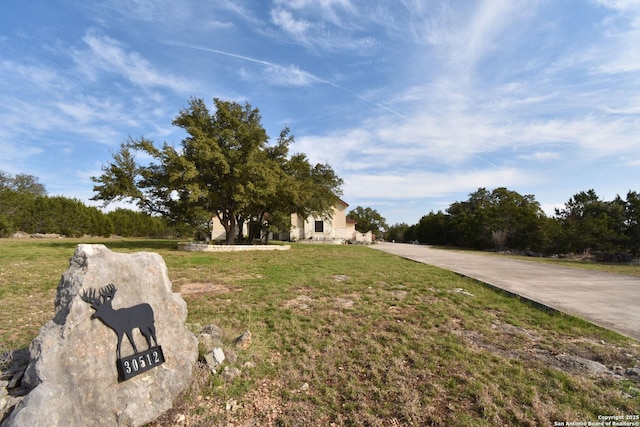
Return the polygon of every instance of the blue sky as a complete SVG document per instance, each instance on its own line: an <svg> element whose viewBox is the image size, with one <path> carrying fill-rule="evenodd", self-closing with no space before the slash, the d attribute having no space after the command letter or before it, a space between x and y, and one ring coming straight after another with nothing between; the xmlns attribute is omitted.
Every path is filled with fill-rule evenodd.
<svg viewBox="0 0 640 427"><path fill-rule="evenodd" d="M249 103L260 109L267 132L274 140L286 125L297 138L292 151L306 153L313 162L328 162L344 180L343 199L353 208L359 205L375 208L391 223L414 223L430 211L443 210L483 186L489 190L502 186L523 194L533 194L549 214L575 194L592 188L606 201L640 187L640 2L636 0L492 0L488 1L364 0L221 0L208 2L173 0L2 0L0 10L0 169L11 174L24 173L38 176L50 194L74 197L91 204L93 182L119 145L130 136L177 144L185 135L170 123L191 97L203 98L211 107L213 97Z"/></svg>

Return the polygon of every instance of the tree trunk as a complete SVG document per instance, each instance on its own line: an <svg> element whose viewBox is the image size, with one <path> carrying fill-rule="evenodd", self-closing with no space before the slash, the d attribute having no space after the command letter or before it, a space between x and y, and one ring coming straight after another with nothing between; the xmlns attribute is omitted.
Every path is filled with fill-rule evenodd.
<svg viewBox="0 0 640 427"><path fill-rule="evenodd" d="M239 217L237 220L237 224L238 234L237 236L239 241L242 241L244 238L243 229L244 223L245 221L243 217Z"/></svg>
<svg viewBox="0 0 640 427"><path fill-rule="evenodd" d="M225 229L226 239L226 245L233 245L235 241L235 229L236 223L235 216L224 213L222 214L218 214L218 219L219 217L221 223Z"/></svg>
<svg viewBox="0 0 640 427"><path fill-rule="evenodd" d="M230 216L229 220L228 221L228 229L226 232L226 242L228 245L232 245L236 242L235 241L236 221L234 216Z"/></svg>

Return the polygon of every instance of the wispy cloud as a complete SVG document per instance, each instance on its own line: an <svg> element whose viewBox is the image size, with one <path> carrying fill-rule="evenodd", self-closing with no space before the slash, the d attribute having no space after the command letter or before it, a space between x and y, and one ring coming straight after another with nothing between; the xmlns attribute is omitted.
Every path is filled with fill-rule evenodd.
<svg viewBox="0 0 640 427"><path fill-rule="evenodd" d="M634 167L639 167L640 165L640 159L636 159L634 160L626 161L623 163L627 166Z"/></svg>
<svg viewBox="0 0 640 427"><path fill-rule="evenodd" d="M286 10L277 8L279 9L271 9L271 19L274 24L290 35L306 44L307 43L306 36L307 31L311 28L312 24L304 19L295 19L292 13Z"/></svg>
<svg viewBox="0 0 640 427"><path fill-rule="evenodd" d="M532 184L536 179L520 170L511 168L481 170L461 170L456 173L449 171L439 173L419 171L410 171L400 174L350 174L345 187L345 191L363 198L386 199L415 199L440 197L455 192L465 192L483 186L490 188L504 186L506 182L511 186L520 186Z"/></svg>
<svg viewBox="0 0 640 427"><path fill-rule="evenodd" d="M157 86L165 87L180 93L188 92L190 86L188 82L182 78L156 69L152 64L139 53L134 51L127 51L123 44L114 39L100 33L94 29L87 32L83 38L88 49L75 49L72 56L78 67L84 71L87 76L94 80L98 79L100 74L116 74L134 84L144 88Z"/></svg>
<svg viewBox="0 0 640 427"><path fill-rule="evenodd" d="M369 20L370 11L356 7L350 0L333 0L311 1L306 0L288 1L276 0L270 11L271 23L277 28L288 41L300 45L313 52L321 53L346 52L353 54L367 56L377 51L378 45L376 38L369 35L364 31L360 22Z"/></svg>
<svg viewBox="0 0 640 427"><path fill-rule="evenodd" d="M307 86L316 83L327 83L329 82L301 69L294 65L284 66L267 61L216 49L174 42L166 42L166 44L174 46L197 50L233 58L261 65L265 67L269 70L269 80L271 84L286 86Z"/></svg>
<svg viewBox="0 0 640 427"><path fill-rule="evenodd" d="M350 0L274 0L276 7L282 8L286 7L303 14L319 16L321 21L330 23L339 27L347 26L345 17L352 16L358 12L356 8ZM349 26L354 25L349 23Z"/></svg>
<svg viewBox="0 0 640 427"><path fill-rule="evenodd" d="M403 118L403 115L384 104L371 100L365 96L326 79L317 76L309 72L302 70L295 65L284 66L268 61L254 58L247 56L210 48L175 42L166 42L166 44L181 47L203 51L234 58L264 66L269 70L268 77L271 84L282 86L307 86L317 83L328 85L349 94L378 108ZM259 75L264 79L264 74Z"/></svg>
<svg viewBox="0 0 640 427"><path fill-rule="evenodd" d="M636 0L594 0L595 2L607 7L623 12L636 12L640 11L640 3Z"/></svg>

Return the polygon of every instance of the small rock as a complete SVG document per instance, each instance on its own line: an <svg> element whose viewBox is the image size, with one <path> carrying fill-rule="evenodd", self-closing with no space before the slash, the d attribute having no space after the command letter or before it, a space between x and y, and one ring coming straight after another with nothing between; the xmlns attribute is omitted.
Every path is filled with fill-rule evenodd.
<svg viewBox="0 0 640 427"><path fill-rule="evenodd" d="M236 346L244 349L248 348L251 344L252 339L252 335L250 331L246 330L240 336L235 339L235 344Z"/></svg>
<svg viewBox="0 0 640 427"><path fill-rule="evenodd" d="M225 355L222 348L217 347L210 352L205 355L205 360L213 374L216 374L218 365L219 367L225 359Z"/></svg>
<svg viewBox="0 0 640 427"><path fill-rule="evenodd" d="M616 376L615 372L610 371L605 365L595 361L577 356L573 356L564 354L556 355L556 359L568 368L575 371L575 370L596 376L599 375L607 375Z"/></svg>
<svg viewBox="0 0 640 427"><path fill-rule="evenodd" d="M225 359L225 355L222 349L218 347L213 349L212 353L215 360L218 364L222 364L222 363Z"/></svg>
<svg viewBox="0 0 640 427"><path fill-rule="evenodd" d="M16 397L12 396L6 396L1 398L0 399L0 420L3 420L7 415L9 413L24 399L24 396L20 396Z"/></svg>
<svg viewBox="0 0 640 427"><path fill-rule="evenodd" d="M335 301L335 306L339 308L343 308L345 309L352 308L355 304L353 300L342 298L336 298Z"/></svg>
<svg viewBox="0 0 640 427"><path fill-rule="evenodd" d="M239 406L236 400L231 400L227 402L225 408L228 411L233 412L237 410Z"/></svg>
<svg viewBox="0 0 640 427"><path fill-rule="evenodd" d="M309 384L305 382L300 388L300 391L306 391L310 388Z"/></svg>
<svg viewBox="0 0 640 427"><path fill-rule="evenodd" d="M186 420L186 416L183 414L179 414L175 417L174 421L176 424L180 423L184 423Z"/></svg>
<svg viewBox="0 0 640 427"><path fill-rule="evenodd" d="M237 356L236 352L232 349L231 350L230 348L226 350L225 353L226 358L225 359L229 364L233 364L237 362Z"/></svg>
<svg viewBox="0 0 640 427"><path fill-rule="evenodd" d="M248 369L252 369L256 367L255 363L248 361L243 364L243 368Z"/></svg>
<svg viewBox="0 0 640 427"><path fill-rule="evenodd" d="M399 300L403 300L407 297L408 293L407 291L401 290L395 290L391 292L391 293L395 299Z"/></svg>
<svg viewBox="0 0 640 427"><path fill-rule="evenodd" d="M224 334L222 330L218 326L214 324L210 324L202 328L203 329L199 332L201 333L210 335L215 338L221 340L223 339Z"/></svg>
<svg viewBox="0 0 640 427"><path fill-rule="evenodd" d="M23 366L14 374L12 378L7 387L9 389L15 388L18 384L24 375L27 366Z"/></svg>
<svg viewBox="0 0 640 427"><path fill-rule="evenodd" d="M212 353L206 353L204 357L207 365L211 371L214 376L217 372L216 366L217 367L218 366L214 358Z"/></svg>
<svg viewBox="0 0 640 427"><path fill-rule="evenodd" d="M232 381L241 374L241 372L238 368L226 366L223 371L221 375L223 380L227 382L231 382Z"/></svg>
<svg viewBox="0 0 640 427"><path fill-rule="evenodd" d="M453 293L458 293L464 295L473 297L474 296L472 293L468 292L465 290L461 288L456 288L451 291Z"/></svg>
<svg viewBox="0 0 640 427"><path fill-rule="evenodd" d="M207 333L201 333L197 336L198 340L199 348L202 353L207 353L213 351L214 347L219 347L223 344L221 340Z"/></svg>
<svg viewBox="0 0 640 427"><path fill-rule="evenodd" d="M640 368L627 368L625 372L627 376L633 376L640 377Z"/></svg>

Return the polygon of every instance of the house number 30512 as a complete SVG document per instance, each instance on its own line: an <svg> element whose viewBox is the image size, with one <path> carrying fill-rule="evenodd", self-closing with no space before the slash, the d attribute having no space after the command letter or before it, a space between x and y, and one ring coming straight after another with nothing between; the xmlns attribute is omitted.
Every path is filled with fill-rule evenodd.
<svg viewBox="0 0 640 427"><path fill-rule="evenodd" d="M128 357L124 357L116 361L121 381L122 380L126 380L163 363L164 362L164 358L161 347L152 347L146 351L135 354Z"/></svg>
<svg viewBox="0 0 640 427"><path fill-rule="evenodd" d="M155 364L160 364L160 359L158 351L153 351L151 354L141 355L136 358L130 360L124 360L123 364L125 371L125 373L129 374L135 371L136 372L140 370L151 366Z"/></svg>

